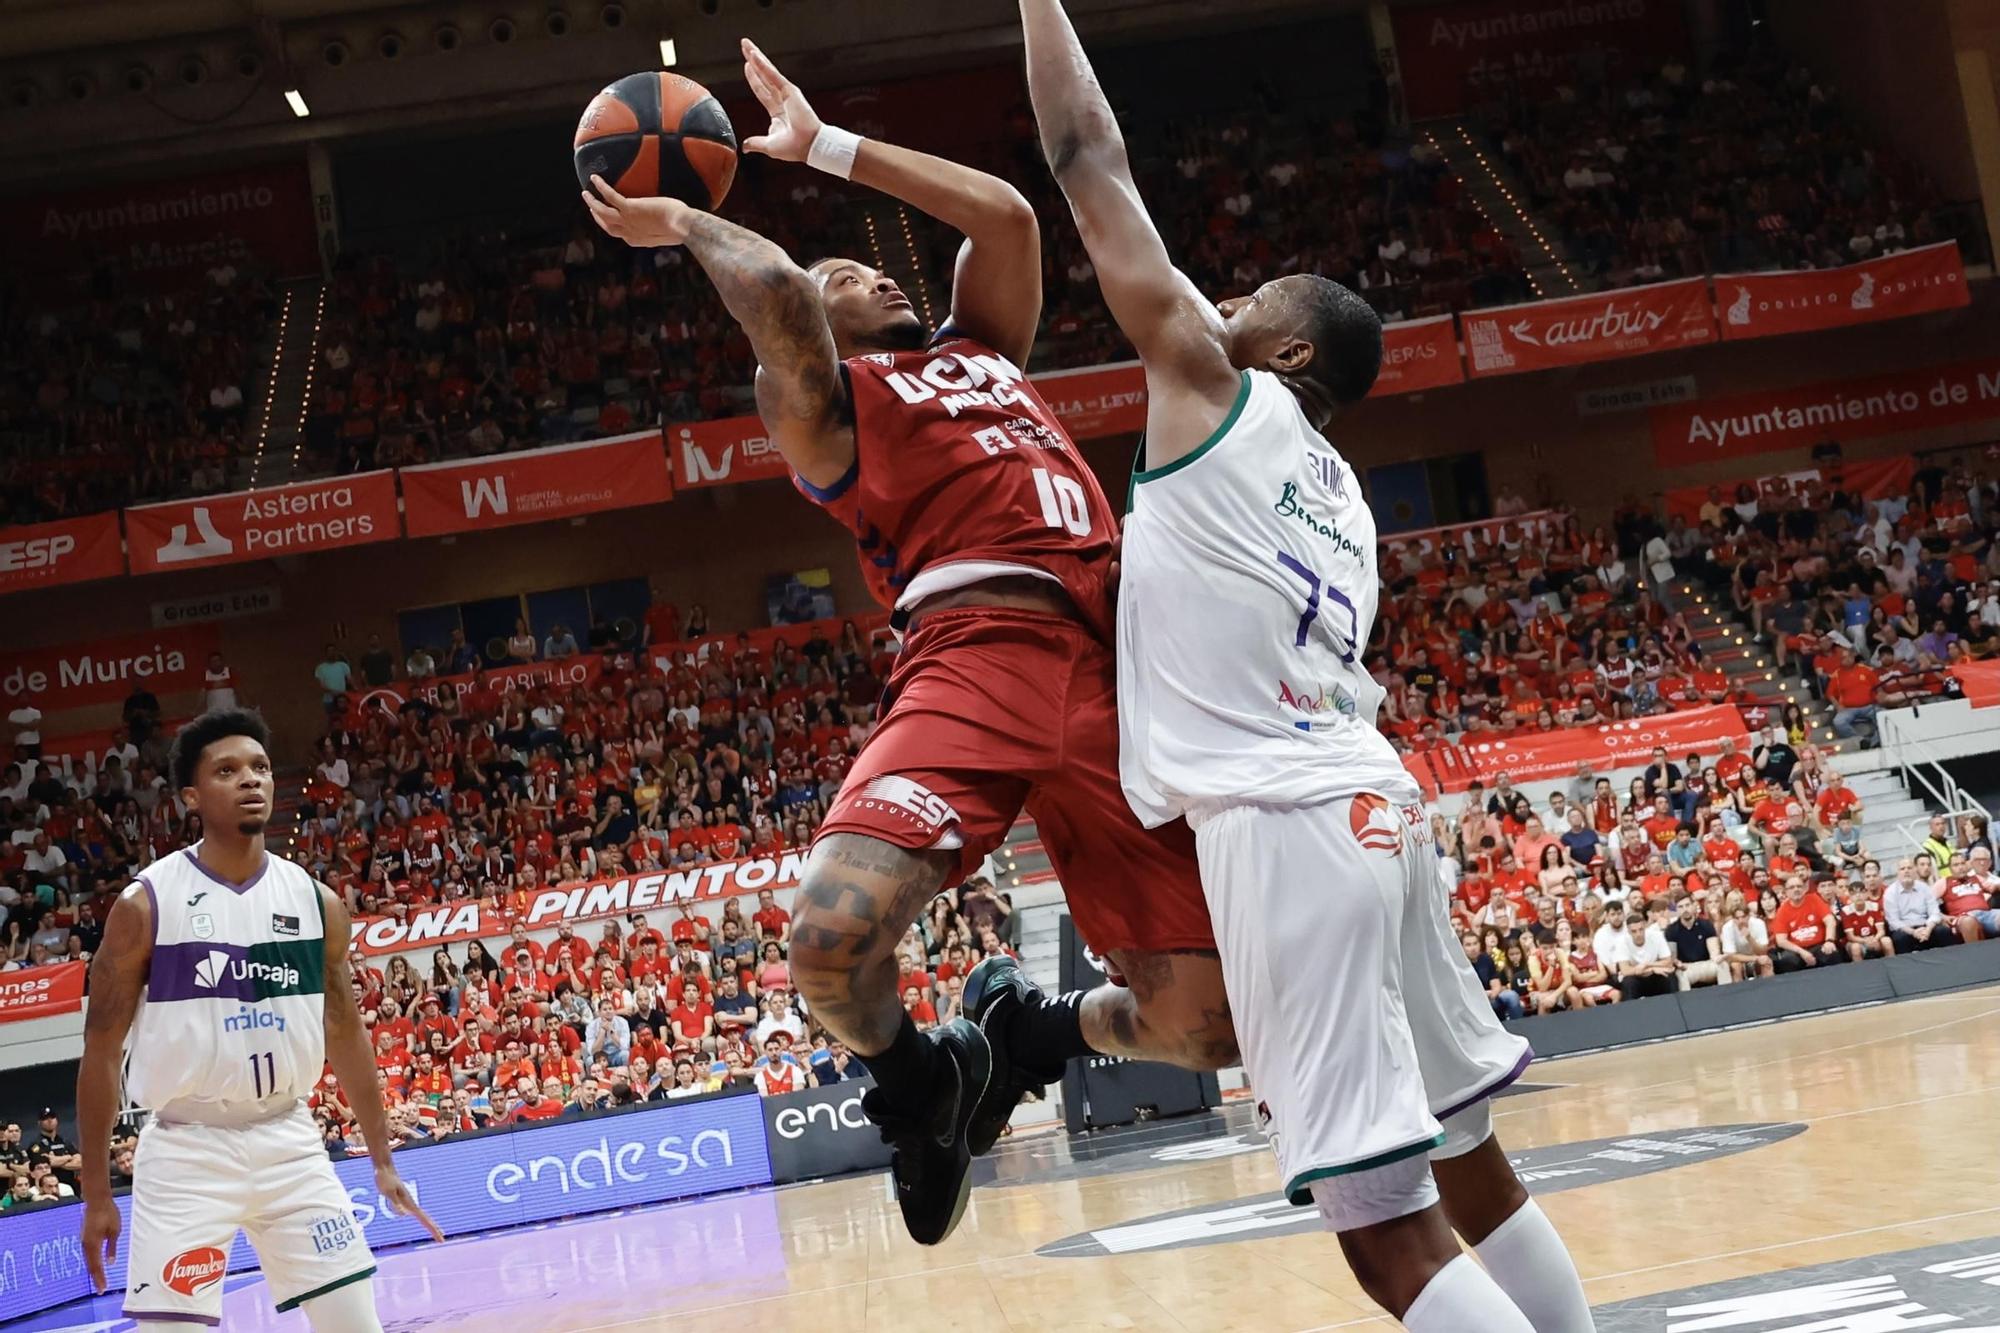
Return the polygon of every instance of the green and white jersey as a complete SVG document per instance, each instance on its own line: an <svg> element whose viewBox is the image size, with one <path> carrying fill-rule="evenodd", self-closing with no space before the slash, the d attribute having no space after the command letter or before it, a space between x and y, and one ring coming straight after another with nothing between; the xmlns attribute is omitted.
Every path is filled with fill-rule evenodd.
<svg viewBox="0 0 2000 1333"><path fill-rule="evenodd" d="M1236 803L1313 804L1364 791L1415 800L1419 791L1376 723L1384 692L1360 663L1377 610L1379 587L1375 525L1352 469L1311 425L1289 388L1270 372L1247 371L1230 414L1204 444L1173 464L1135 474L1124 533L1117 627L1122 782L1128 802L1148 827L1164 823L1195 807Z"/></svg>
<svg viewBox="0 0 2000 1333"><path fill-rule="evenodd" d="M147 987L128 1040L128 1091L133 1101L175 1121L232 1123L293 1104L311 1093L324 1067L324 910L318 886L303 868L268 853L262 869L241 885L224 880L199 862L197 845L161 858L136 876L151 900L155 932Z"/></svg>

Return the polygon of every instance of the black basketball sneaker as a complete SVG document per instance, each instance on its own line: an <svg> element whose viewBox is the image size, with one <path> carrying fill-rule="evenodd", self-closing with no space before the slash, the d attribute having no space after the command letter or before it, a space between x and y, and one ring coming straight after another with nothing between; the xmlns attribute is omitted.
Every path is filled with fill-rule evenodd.
<svg viewBox="0 0 2000 1333"><path fill-rule="evenodd" d="M989 1047L1003 1057L996 1061L994 1093L985 1098L968 1131L968 1146L973 1157L991 1150L1023 1096L1038 1092L1062 1076L1061 1062L1045 1066L1027 1066L1004 1057L1011 1048L1007 1027L1027 1012L1047 1003L1043 992L1024 975L1016 959L1002 952L982 960L968 975L961 996L964 1010L987 1038Z"/></svg>
<svg viewBox="0 0 2000 1333"><path fill-rule="evenodd" d="M945 1240L961 1219L970 1191L970 1126L993 1116L989 1100L1002 1094L1006 1077L1004 1054L998 1053L976 1025L961 1017L928 1035L938 1049L933 1083L926 1095L905 1105L893 1104L880 1086L865 1093L861 1107L893 1150L891 1170L907 1231L917 1243L933 1246Z"/></svg>

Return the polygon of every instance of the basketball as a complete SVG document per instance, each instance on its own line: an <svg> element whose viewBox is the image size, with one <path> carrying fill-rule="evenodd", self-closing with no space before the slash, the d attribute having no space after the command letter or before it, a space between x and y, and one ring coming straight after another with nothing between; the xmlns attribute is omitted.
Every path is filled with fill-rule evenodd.
<svg viewBox="0 0 2000 1333"><path fill-rule="evenodd" d="M630 75L604 88L589 102L578 123L574 140L574 163L579 182L588 191L593 173L622 194L633 197L668 196L709 211L719 207L732 185L738 158L737 139L722 106L704 86L677 74L659 70Z"/></svg>

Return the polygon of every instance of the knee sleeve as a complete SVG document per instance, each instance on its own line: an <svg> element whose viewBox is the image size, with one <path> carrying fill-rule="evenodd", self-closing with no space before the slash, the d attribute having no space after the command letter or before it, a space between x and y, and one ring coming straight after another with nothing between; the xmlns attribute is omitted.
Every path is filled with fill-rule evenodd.
<svg viewBox="0 0 2000 1333"><path fill-rule="evenodd" d="M1418 1154L1381 1167L1314 1180L1307 1186L1329 1228L1337 1233L1357 1230L1422 1211L1439 1203L1439 1194L1425 1155Z"/></svg>
<svg viewBox="0 0 2000 1333"><path fill-rule="evenodd" d="M372 1277L344 1284L324 1294L302 1302L300 1307L306 1315L313 1333L384 1333L376 1308Z"/></svg>
<svg viewBox="0 0 2000 1333"><path fill-rule="evenodd" d="M1432 1160L1445 1160L1461 1156L1477 1148L1492 1136L1493 1130L1490 1099L1483 1097L1440 1121L1446 1137L1445 1144L1429 1153Z"/></svg>

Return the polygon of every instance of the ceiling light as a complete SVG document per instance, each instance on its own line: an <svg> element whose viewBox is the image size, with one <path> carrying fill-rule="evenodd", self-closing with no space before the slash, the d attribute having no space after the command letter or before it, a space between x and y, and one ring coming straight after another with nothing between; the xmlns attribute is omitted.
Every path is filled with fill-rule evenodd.
<svg viewBox="0 0 2000 1333"><path fill-rule="evenodd" d="M662 38L659 43L659 50L661 65L665 68L673 68L678 62L676 43L674 38Z"/></svg>
<svg viewBox="0 0 2000 1333"><path fill-rule="evenodd" d="M289 89L284 92L284 97L296 117L303 118L309 116L310 111L301 91L297 89Z"/></svg>

